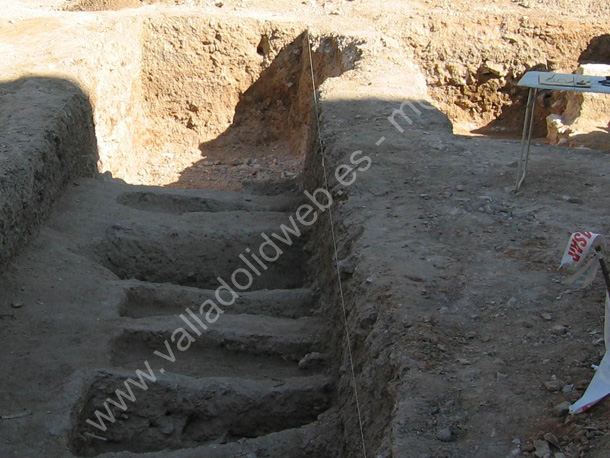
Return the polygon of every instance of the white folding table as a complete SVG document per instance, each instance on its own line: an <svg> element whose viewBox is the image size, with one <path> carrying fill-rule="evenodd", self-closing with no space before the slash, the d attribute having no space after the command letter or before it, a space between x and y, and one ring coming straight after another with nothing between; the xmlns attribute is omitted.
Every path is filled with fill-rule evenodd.
<svg viewBox="0 0 610 458"><path fill-rule="evenodd" d="M589 92L610 94L610 80L603 76L591 76L546 72L533 71L525 73L517 85L529 88L521 144L521 151L518 165L517 178L515 192L519 190L525 179L529 159L531 139L536 100L539 90L558 90L580 92ZM591 85L578 85L577 81L588 81ZM575 81L572 86L570 84L571 79Z"/></svg>

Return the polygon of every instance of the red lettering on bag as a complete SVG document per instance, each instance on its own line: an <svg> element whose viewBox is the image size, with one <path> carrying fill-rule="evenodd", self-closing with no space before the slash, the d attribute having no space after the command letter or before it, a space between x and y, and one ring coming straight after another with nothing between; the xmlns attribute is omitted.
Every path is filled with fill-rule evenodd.
<svg viewBox="0 0 610 458"><path fill-rule="evenodd" d="M583 248L586 248L590 243L593 237L593 233L589 232L578 232L574 233L569 246L568 253L574 262L578 262L581 258L581 254L584 252Z"/></svg>
<svg viewBox="0 0 610 458"><path fill-rule="evenodd" d="M578 262L581 258L580 254L582 254L584 250L580 247L576 236L574 236L572 242L571 242L569 247L568 254L572 259L574 262Z"/></svg>

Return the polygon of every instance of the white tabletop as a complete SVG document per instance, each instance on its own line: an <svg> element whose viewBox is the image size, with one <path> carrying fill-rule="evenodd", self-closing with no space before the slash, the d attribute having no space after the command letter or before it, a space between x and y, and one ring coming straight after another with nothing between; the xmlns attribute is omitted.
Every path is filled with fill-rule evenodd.
<svg viewBox="0 0 610 458"><path fill-rule="evenodd" d="M601 85L600 82L606 80L605 76L595 76L567 74L554 73L550 72L531 71L526 73L516 85L532 88L569 91L580 92L589 92L610 94L610 86ZM539 76L552 76L554 75L561 77L573 77L575 76L588 78L591 82L591 87L561 86L558 85L540 84Z"/></svg>

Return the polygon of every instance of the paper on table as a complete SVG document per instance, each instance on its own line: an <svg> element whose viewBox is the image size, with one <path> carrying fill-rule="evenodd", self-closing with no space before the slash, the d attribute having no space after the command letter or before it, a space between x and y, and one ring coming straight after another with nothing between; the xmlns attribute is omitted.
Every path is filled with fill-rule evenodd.
<svg viewBox="0 0 610 458"><path fill-rule="evenodd" d="M590 79L586 76L580 75L572 75L558 74L553 73L549 74L539 75L539 84L544 85L556 86L575 87L583 87L590 88L592 84Z"/></svg>

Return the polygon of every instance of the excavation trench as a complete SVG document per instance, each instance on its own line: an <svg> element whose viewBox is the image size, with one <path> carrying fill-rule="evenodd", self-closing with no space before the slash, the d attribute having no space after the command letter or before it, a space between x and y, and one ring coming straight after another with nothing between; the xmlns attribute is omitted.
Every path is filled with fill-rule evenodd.
<svg viewBox="0 0 610 458"><path fill-rule="evenodd" d="M123 190L101 205L108 205L121 215L88 243L83 254L119 277L112 285L124 292L116 309L118 327L108 341L108 368L92 377L74 410L70 446L74 455L89 456L125 450L138 453L258 440L269 457L281 449L283 456L306 456L303 447L287 436L266 436L275 432L303 429L305 445L309 427L320 424L320 414L335 409L335 369L327 352L336 327L320 314L319 292L312 290L309 231L292 218L296 207L306 201L299 191L301 181L287 178L301 172L306 157L314 154L315 125L308 34L268 28L255 37L246 29L192 17L169 17L144 24L140 79L133 81L130 103L119 108L126 116L126 121L105 118L103 106L96 112L102 167L130 183L169 184L174 188L223 188L222 192L146 187ZM356 41L340 37L319 37L312 39L313 74L317 85L352 68L359 57ZM136 401L125 409L107 399L114 399L136 369L143 369L146 360L158 380L138 392ZM185 326L186 309L205 315L204 304L232 303L203 330ZM327 440L326 455L337 456L334 429L324 427ZM112 418L102 433L91 422L100 411ZM167 354L172 346L179 355L170 363L160 352ZM132 150L112 146L122 136ZM274 175L263 170L270 163L283 173ZM240 290L239 298L232 298L227 283ZM171 183L164 179L173 174L179 177ZM226 192L227 189L245 189L245 193Z"/></svg>
<svg viewBox="0 0 610 458"><path fill-rule="evenodd" d="M339 36L309 37L307 32L298 31L289 26L245 20L241 23L195 16L150 17L142 24L136 37L141 47L131 56L120 61L122 66L110 75L112 89L117 95L108 98L101 92L96 103L95 119L99 145L101 170L135 184L169 185L180 188L242 189L245 181L277 180L292 178L300 172L303 159L311 147L313 120L312 113L312 78L308 47L310 40L314 49L311 54L316 84L321 84L325 79L338 76L352 68L360 57L356 40ZM145 195L124 196L126 204L171 207L171 202L153 202ZM173 206L185 205L188 211L213 211L214 207L195 203L177 202Z"/></svg>

